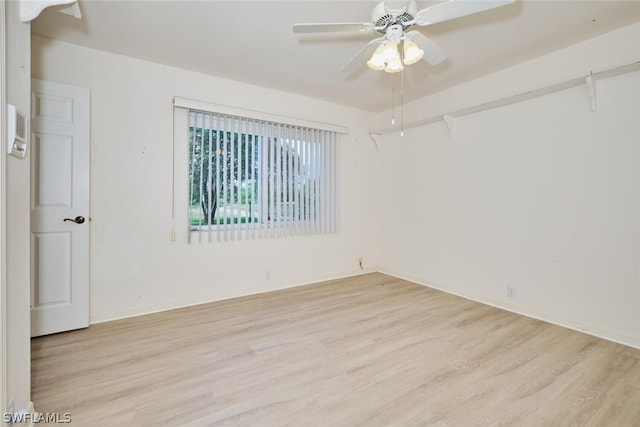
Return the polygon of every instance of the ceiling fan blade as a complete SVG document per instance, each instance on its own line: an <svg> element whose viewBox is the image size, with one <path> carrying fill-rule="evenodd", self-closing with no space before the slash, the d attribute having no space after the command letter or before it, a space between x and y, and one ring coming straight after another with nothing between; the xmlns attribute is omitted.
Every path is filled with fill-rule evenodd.
<svg viewBox="0 0 640 427"><path fill-rule="evenodd" d="M384 39L384 37L380 37L372 40L368 43L346 64L342 68L340 72L344 73L351 72L361 66L366 62L365 58L370 57L378 46Z"/></svg>
<svg viewBox="0 0 640 427"><path fill-rule="evenodd" d="M425 26L480 12L513 3L516 0L449 0L418 11L415 17L416 25Z"/></svg>
<svg viewBox="0 0 640 427"><path fill-rule="evenodd" d="M423 35L417 31L410 31L405 35L417 44L424 52L423 60L427 62L432 65L436 65L447 59L448 53L438 45L434 42Z"/></svg>
<svg viewBox="0 0 640 427"><path fill-rule="evenodd" d="M294 24L293 29L293 33L313 33L336 32L362 32L371 30L373 27L373 23L351 22L347 22L343 23L304 23Z"/></svg>

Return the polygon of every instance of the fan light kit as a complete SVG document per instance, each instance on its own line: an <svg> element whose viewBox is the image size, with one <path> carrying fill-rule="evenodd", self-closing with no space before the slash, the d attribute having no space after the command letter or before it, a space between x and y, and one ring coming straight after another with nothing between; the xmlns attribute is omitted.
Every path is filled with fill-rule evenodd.
<svg viewBox="0 0 640 427"><path fill-rule="evenodd" d="M372 12L370 22L316 23L294 24L293 29L294 33L320 33L354 31L359 32L374 31L382 35L370 41L342 68L341 72L351 72L361 67L365 61L369 68L390 73L401 73L400 86L400 135L403 136L404 74L404 66L414 64L422 60L432 65L436 65L444 61L449 56L445 50L418 31L405 31L416 25L424 27L457 18L481 12L509 4L516 0L448 0L419 10L415 0L404 1L384 1L375 6ZM392 125L395 125L395 110L392 103ZM394 83L392 100L395 95L395 83Z"/></svg>
<svg viewBox="0 0 640 427"><path fill-rule="evenodd" d="M408 37L402 34L402 28L398 25L394 25L387 30L387 34L391 34L388 39L380 43L367 63L368 67L374 70L383 70L390 73L399 72L404 69L403 63L408 66L415 63L424 57L424 51L417 46L417 44ZM403 55L400 54L400 43L404 44L402 50Z"/></svg>
<svg viewBox="0 0 640 427"><path fill-rule="evenodd" d="M347 72L353 71L362 65L366 58L370 58L366 63L370 69L394 73L404 71L404 65L415 64L422 59L432 65L437 65L449 56L442 48L418 31L404 32L415 25L424 27L446 21L513 3L516 0L448 0L419 10L415 0L406 1L384 1L375 6L372 12L370 22L316 23L295 24L292 29L296 33L311 33L357 31L374 31L383 35L372 40L359 51L340 71Z"/></svg>

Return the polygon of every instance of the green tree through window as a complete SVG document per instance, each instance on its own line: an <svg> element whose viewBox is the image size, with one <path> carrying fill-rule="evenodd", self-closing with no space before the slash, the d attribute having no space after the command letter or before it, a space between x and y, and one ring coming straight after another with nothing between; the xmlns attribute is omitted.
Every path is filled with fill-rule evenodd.
<svg viewBox="0 0 640 427"><path fill-rule="evenodd" d="M322 225L322 220L333 216L333 167L335 152L335 137L327 138L323 131L292 127L280 124L250 121L240 118L191 111L189 131L190 226L194 229L227 227L244 228L266 226L281 229L283 225L299 230L311 226L318 232L330 228Z"/></svg>

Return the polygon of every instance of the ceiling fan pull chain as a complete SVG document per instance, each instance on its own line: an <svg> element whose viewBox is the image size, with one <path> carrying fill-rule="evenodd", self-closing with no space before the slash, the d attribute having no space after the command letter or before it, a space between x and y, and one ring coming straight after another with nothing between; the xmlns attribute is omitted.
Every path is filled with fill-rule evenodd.
<svg viewBox="0 0 640 427"><path fill-rule="evenodd" d="M404 116L403 112L404 108L404 70L400 72L401 83L400 94L400 136L404 136Z"/></svg>
<svg viewBox="0 0 640 427"><path fill-rule="evenodd" d="M394 105L395 97L395 79L392 79L392 90L391 109L391 113L392 115L391 120L391 124L394 125L395 125L395 103Z"/></svg>

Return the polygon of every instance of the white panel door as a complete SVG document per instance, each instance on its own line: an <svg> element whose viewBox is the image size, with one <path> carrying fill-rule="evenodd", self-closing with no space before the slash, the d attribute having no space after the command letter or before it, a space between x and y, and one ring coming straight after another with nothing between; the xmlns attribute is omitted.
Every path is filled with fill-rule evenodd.
<svg viewBox="0 0 640 427"><path fill-rule="evenodd" d="M89 323L89 187L90 136L89 132L90 94L88 89L33 79L32 84L32 135L31 144L33 162L31 227L32 245L32 288L31 335L37 336L87 327Z"/></svg>

